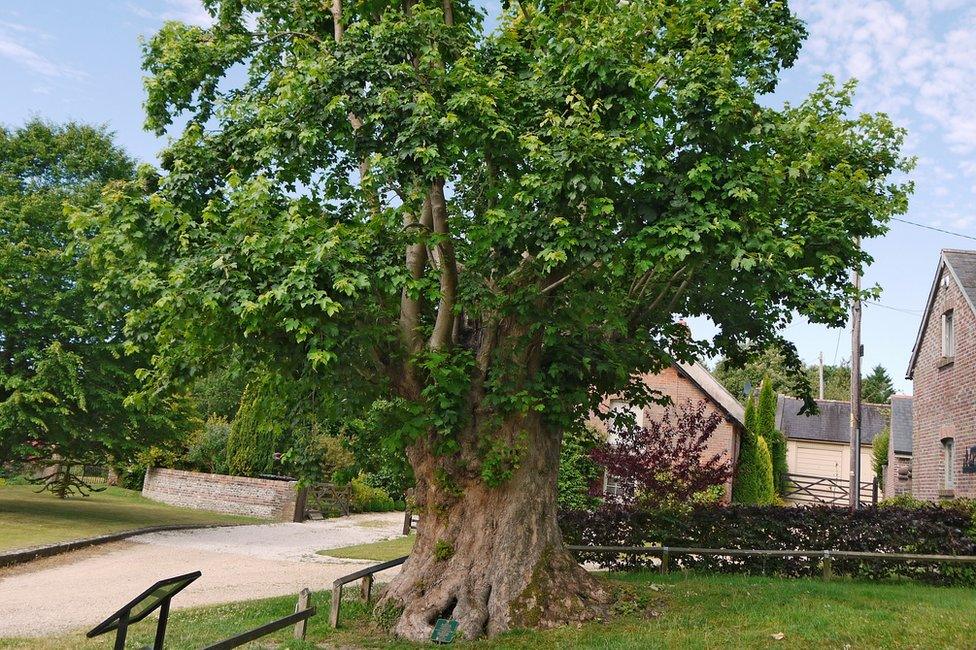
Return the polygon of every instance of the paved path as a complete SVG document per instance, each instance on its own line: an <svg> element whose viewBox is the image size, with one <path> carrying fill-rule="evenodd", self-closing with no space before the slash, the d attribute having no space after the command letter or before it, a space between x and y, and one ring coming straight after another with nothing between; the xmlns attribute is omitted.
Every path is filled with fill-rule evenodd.
<svg viewBox="0 0 976 650"><path fill-rule="evenodd" d="M173 600L173 609L297 593L303 586L315 590L328 589L334 579L373 562L329 558L314 554L318 550L370 542L398 536L403 516L400 512L362 515L298 524L271 524L146 534L115 543L95 547L0 570L0 637L44 636L80 628L90 628L159 579L200 569L202 576Z"/></svg>

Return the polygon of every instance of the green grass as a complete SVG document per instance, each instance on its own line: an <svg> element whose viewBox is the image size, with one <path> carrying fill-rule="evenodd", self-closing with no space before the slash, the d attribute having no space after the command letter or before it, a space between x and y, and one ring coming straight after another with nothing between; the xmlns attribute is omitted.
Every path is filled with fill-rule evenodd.
<svg viewBox="0 0 976 650"><path fill-rule="evenodd" d="M411 552L416 535L412 533L408 536L404 536L370 543L323 550L317 551L318 554L337 558L373 560L382 562L405 556Z"/></svg>
<svg viewBox="0 0 976 650"><path fill-rule="evenodd" d="M36 493L36 486L7 485L0 488L0 551L5 551L78 539L150 526L180 524L252 523L259 520L171 506L151 501L142 497L138 492L112 487L87 497L73 497L62 500L47 492Z"/></svg>
<svg viewBox="0 0 976 650"><path fill-rule="evenodd" d="M976 589L926 587L911 583L886 584L838 580L828 583L810 579L785 579L739 576L698 576L631 574L612 578L630 585L643 603L632 612L619 614L613 621L541 632L515 631L492 640L463 644L472 649L598 648L602 649L771 647L780 648L871 648L972 647L976 634ZM172 612L166 648L196 648L293 612L295 596ZM290 629L265 638L265 645L288 648L334 647L401 648L429 647L393 641L369 621L365 606L351 594L342 609L343 622L339 631L330 630L327 621L329 595L323 591L312 598L320 613L309 621L309 644L290 640ZM50 650L57 648L110 648L110 640L87 641L79 634L46 639L0 639L0 648ZM136 625L129 636L133 645L150 642L155 623L148 621ZM782 641L772 638L782 632Z"/></svg>

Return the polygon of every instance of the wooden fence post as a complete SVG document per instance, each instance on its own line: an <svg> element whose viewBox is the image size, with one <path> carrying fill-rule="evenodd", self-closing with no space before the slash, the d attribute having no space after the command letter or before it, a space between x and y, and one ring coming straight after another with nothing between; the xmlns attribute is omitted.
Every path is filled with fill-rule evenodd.
<svg viewBox="0 0 976 650"><path fill-rule="evenodd" d="M335 630L338 626L340 605L342 596L343 586L340 584L333 586L332 591L330 607L330 624Z"/></svg>
<svg viewBox="0 0 976 650"><path fill-rule="evenodd" d="M296 604L295 613L298 613L308 609L311 601L311 591L307 588L303 588L298 596L298 600ZM296 623L294 629L293 638L304 640L306 636L307 626L307 618Z"/></svg>
<svg viewBox="0 0 976 650"><path fill-rule="evenodd" d="M660 574L666 574L669 572L670 556L670 552L668 548L664 547L662 551L660 567Z"/></svg>
<svg viewBox="0 0 976 650"><path fill-rule="evenodd" d="M373 583L373 575L371 574L363 577L361 583L361 594L364 601L367 605L370 603L371 598L371 594Z"/></svg>
<svg viewBox="0 0 976 650"><path fill-rule="evenodd" d="M832 577L832 559L829 551L826 551L823 556L822 564L823 568L823 579L828 582Z"/></svg>
<svg viewBox="0 0 976 650"><path fill-rule="evenodd" d="M873 480L872 487L872 505L877 505L879 500L879 483L878 478L876 475Z"/></svg>

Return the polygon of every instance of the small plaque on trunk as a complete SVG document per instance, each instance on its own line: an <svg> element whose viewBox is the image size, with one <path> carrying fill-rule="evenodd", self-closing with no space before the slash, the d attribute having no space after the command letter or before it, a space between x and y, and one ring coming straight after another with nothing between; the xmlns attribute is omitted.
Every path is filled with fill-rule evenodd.
<svg viewBox="0 0 976 650"><path fill-rule="evenodd" d="M458 621L451 619L438 619L431 634L431 639L434 643L441 644L451 644L455 637L458 626Z"/></svg>

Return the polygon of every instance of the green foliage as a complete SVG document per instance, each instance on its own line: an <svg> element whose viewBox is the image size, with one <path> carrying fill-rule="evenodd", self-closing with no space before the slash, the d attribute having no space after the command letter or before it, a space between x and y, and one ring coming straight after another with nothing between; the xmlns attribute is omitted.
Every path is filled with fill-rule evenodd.
<svg viewBox="0 0 976 650"><path fill-rule="evenodd" d="M568 429L563 433L557 488L557 502L561 510L584 510L596 505L599 499L590 495L590 488L603 477L603 469L593 461L590 454L602 442L599 434L592 428L580 426Z"/></svg>
<svg viewBox="0 0 976 650"><path fill-rule="evenodd" d="M207 28L169 23L144 45L147 126L174 136L161 156L164 176L145 169L134 183L113 188L78 224L98 233L92 254L106 299L135 306L126 321L129 346L156 349L145 374L145 394L167 394L214 367L237 363L247 370L273 365L318 387L330 428L368 420L379 403L390 423L379 435L392 453L454 465L473 457L524 419L552 435L582 422L607 393L649 398L639 374L710 354L740 355L746 342L761 349L777 343L791 371L800 368L795 349L781 339L780 330L795 314L826 325L841 326L854 293L847 277L872 260L853 240L883 235L890 216L905 211L911 184L891 180L913 165L899 154L905 134L884 115L849 116L855 87L828 79L798 104L774 108L768 100L783 69L793 65L806 31L782 2L542 2L504 10L490 30L470 2L454 2L456 25L446 25L442 3L345 3L340 42L333 40L333 19L324 3L292 5L215 0L207 5L218 18ZM718 329L713 341L694 341L677 318L707 315ZM532 430L530 456L545 441Z"/></svg>
<svg viewBox="0 0 976 650"><path fill-rule="evenodd" d="M732 498L733 502L745 505L762 505L776 502L776 496L772 456L767 441L757 433L763 417L759 409L754 393L747 401L745 412L745 428L742 432L738 462L733 480L733 489Z"/></svg>
<svg viewBox="0 0 976 650"><path fill-rule="evenodd" d="M757 450L758 488L756 505L766 505L776 503L777 499L774 478L772 457L769 446L764 438L758 436L757 441Z"/></svg>
<svg viewBox="0 0 976 650"><path fill-rule="evenodd" d="M397 504L390 495L380 488L369 485L365 478L361 475L351 480L350 485L352 489L351 508L353 512L389 512L397 509Z"/></svg>
<svg viewBox="0 0 976 650"><path fill-rule="evenodd" d="M53 462L56 457L64 466L129 460L138 449L151 441L177 435L188 423L181 395L133 403L126 400L137 388L136 369L149 363L149 354L130 354L124 344L122 307L136 303L107 301L96 289L100 274L87 263L91 231L73 232L65 213L96 206L103 186L133 178L133 164L105 129L70 123L58 126L34 119L18 129L0 128L0 288L0 465L15 461ZM50 485L66 485L67 477Z"/></svg>
<svg viewBox="0 0 976 650"><path fill-rule="evenodd" d="M522 433L517 436L515 441L511 444L499 439L491 439L487 450L482 461L481 470L481 479L490 487L499 487L510 479L518 468L527 448L527 436Z"/></svg>
<svg viewBox="0 0 976 650"><path fill-rule="evenodd" d="M189 392L201 419L208 420L212 415L229 420L233 419L238 410L246 384L245 378L239 370L224 368L217 368L192 382L189 387Z"/></svg>
<svg viewBox="0 0 976 650"><path fill-rule="evenodd" d="M754 389L767 379L772 384L774 391L796 397L802 398L807 387L817 388L819 381L819 364L803 366L797 371L791 370L783 353L775 346L758 349L753 346L745 346L741 352L744 365L736 365L727 358L719 359L712 374L734 395L741 395L747 381ZM850 363L844 360L838 365L824 365L824 400L850 401ZM862 400L871 403L887 404L894 391L892 381L886 370L880 365L874 368L872 373L862 379Z"/></svg>
<svg viewBox="0 0 976 650"><path fill-rule="evenodd" d="M226 417L212 414L208 417L203 426L192 434L188 442L187 449L184 459L194 470L218 474L227 474L227 445L232 426Z"/></svg>
<svg viewBox="0 0 976 650"><path fill-rule="evenodd" d="M255 378L245 389L238 412L233 422L226 446L227 467L232 475L246 476L275 473L280 469L280 457L290 445L293 431L291 414L286 382L274 373L269 372Z"/></svg>
<svg viewBox="0 0 976 650"><path fill-rule="evenodd" d="M452 544L444 540L439 540L435 543L434 556L438 561L445 561L451 558L454 554L454 548Z"/></svg>
<svg viewBox="0 0 976 650"><path fill-rule="evenodd" d="M888 458L890 439L890 427L886 427L883 431L879 432L875 437L872 443L872 468L877 479L879 488L883 490L884 486L885 470L888 464Z"/></svg>
<svg viewBox="0 0 976 650"><path fill-rule="evenodd" d="M879 364L873 368L870 374L863 378L861 386L861 392L862 400L869 403L880 404L888 404L891 397L895 393L891 377L885 369L885 368Z"/></svg>
<svg viewBox="0 0 976 650"><path fill-rule="evenodd" d="M787 456L787 442L785 436L776 428L775 423L777 404L777 396L773 389L772 382L764 379L757 404L755 417L756 434L767 442L772 460L773 481L778 498L784 498L787 488L789 470Z"/></svg>

